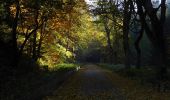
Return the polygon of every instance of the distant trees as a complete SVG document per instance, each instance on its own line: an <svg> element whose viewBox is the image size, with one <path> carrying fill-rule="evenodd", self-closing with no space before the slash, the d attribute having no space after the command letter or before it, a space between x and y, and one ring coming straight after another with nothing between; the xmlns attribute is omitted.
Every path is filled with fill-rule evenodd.
<svg viewBox="0 0 170 100"><path fill-rule="evenodd" d="M121 40L121 34L117 34L119 33L123 30L121 30L122 26L122 22L121 20L123 19L122 15L122 11L119 7L121 6L121 1L119 0L99 0L99 2L98 2L96 7L93 7L96 9L91 9L91 10L95 17L96 15L98 19L97 18L98 22L99 22L103 24L103 29L106 35L107 45L106 49L107 48L106 52L109 52L107 53L108 59L106 60L110 63L115 63L115 64L122 61L118 60L121 57L118 57L121 50L119 50L121 46L118 46L120 41L118 40Z"/></svg>
<svg viewBox="0 0 170 100"><path fill-rule="evenodd" d="M101 22L103 23L105 32L106 33L107 43L107 48L109 53L108 54L109 58L109 62L112 63L113 61L113 47L111 41L111 31L113 27L112 25L112 21L108 18L112 15L109 13L107 13L111 11L111 9L109 9L110 5L110 2L109 2L102 0L98 2L99 8L97 8L101 11L97 12L98 13L103 14L99 17L101 18Z"/></svg>
<svg viewBox="0 0 170 100"><path fill-rule="evenodd" d="M131 60L130 47L129 40L131 33L137 33L137 34L134 41L134 46L136 50L136 67L139 68L141 67L141 52L140 43L144 33L146 33L147 36L151 42L154 47L154 52L156 53L152 54L158 56L154 60L154 62L158 62L156 64L161 71L165 73L166 71L166 60L164 34L164 25L166 17L166 0L161 0L160 4L156 7L154 5L152 1L153 0L100 0L95 8L91 10L95 16L100 16L101 19L105 28L106 36L107 36L108 46L111 49L107 52L111 52L108 54L112 55L114 48L110 41L113 40L113 36L111 39L111 33L112 35L114 30L115 32L117 26L116 21L120 23L120 29L118 30L122 30L123 34L123 41L124 51L125 57L124 55L125 61L125 65L128 69L130 66ZM137 23L136 26L135 25L134 23ZM132 28L135 27L136 27L137 28ZM109 58L112 59L114 58Z"/></svg>

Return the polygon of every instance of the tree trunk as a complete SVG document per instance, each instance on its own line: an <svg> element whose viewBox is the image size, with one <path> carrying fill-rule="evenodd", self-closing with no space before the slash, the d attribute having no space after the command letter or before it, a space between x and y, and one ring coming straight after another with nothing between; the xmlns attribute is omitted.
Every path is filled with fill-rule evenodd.
<svg viewBox="0 0 170 100"><path fill-rule="evenodd" d="M147 26L145 20L145 14L144 14L141 2L138 0L136 2L139 16L140 17L141 29L139 33L137 34L139 34L135 42L135 48L137 52L137 59L136 64L136 68L140 69L141 65L141 50L139 45L141 40L142 39L145 27Z"/></svg>
<svg viewBox="0 0 170 100"><path fill-rule="evenodd" d="M125 66L127 69L130 68L130 56L129 41L129 37L128 39L129 31L129 25L131 17L131 11L129 11L130 9L129 10L130 2L126 0L124 0L124 9L123 24L123 41L125 56Z"/></svg>
<svg viewBox="0 0 170 100"><path fill-rule="evenodd" d="M16 6L16 12L15 17L13 22L12 31L12 39L13 53L13 60L12 65L16 67L17 67L19 59L18 56L18 52L17 39L17 33L18 21L19 17L18 19L19 15L20 10L19 12L20 8L19 1L17 0L15 0Z"/></svg>
<svg viewBox="0 0 170 100"><path fill-rule="evenodd" d="M33 53L32 57L35 61L37 57L37 42L36 44L37 40L37 31L35 31L33 35ZM34 9L36 10L35 13L35 24L37 28L38 26L38 17L39 13L38 9Z"/></svg>
<svg viewBox="0 0 170 100"><path fill-rule="evenodd" d="M114 64L118 64L118 56L119 44L119 40L118 42L119 37L117 36L118 34L117 33L117 29L116 31L115 29L116 33L115 36L116 34L115 40L113 44L115 44L114 47Z"/></svg>
<svg viewBox="0 0 170 100"><path fill-rule="evenodd" d="M140 69L141 65L141 50L139 44L140 46L140 42L142 38L144 30L144 26L142 24L141 29L139 33L139 36L137 38L135 42L135 48L137 52L137 59L136 64L136 68Z"/></svg>
<svg viewBox="0 0 170 100"><path fill-rule="evenodd" d="M25 38L24 42L23 42L19 51L19 56L21 56L23 52L23 50L28 40L31 36L31 35L37 31L39 27L40 28L43 24L42 24L38 26L28 34ZM32 51L32 50L31 49L31 51Z"/></svg>
<svg viewBox="0 0 170 100"><path fill-rule="evenodd" d="M109 30L105 28L107 37L107 41L109 53L109 62L112 63L113 57L113 51L111 43L110 34Z"/></svg>
<svg viewBox="0 0 170 100"><path fill-rule="evenodd" d="M160 79L165 78L163 77L167 74L166 61L165 47L164 34L164 24L166 16L166 8L165 4L166 0L161 0L161 11L160 20L157 15L158 10L155 10L152 6L152 5L151 1L147 1L147 5L144 5L144 7L147 11L147 13L151 21L151 26L153 30L153 33L156 33L154 34L155 36L155 45L154 43L155 51L156 51L155 54L157 56L156 61L155 61L158 68L158 72L160 75Z"/></svg>
<svg viewBox="0 0 170 100"><path fill-rule="evenodd" d="M107 26L108 21L107 17L104 17L104 26L106 34L107 39L107 43L109 54L109 63L113 63L113 50L111 42L110 33L111 29L108 28L108 24Z"/></svg>
<svg viewBox="0 0 170 100"><path fill-rule="evenodd" d="M40 37L38 47L37 54L37 58L36 61L39 57L40 59L41 54L41 50L43 38L43 34L45 34L46 21L45 23L44 21L44 24L41 29Z"/></svg>

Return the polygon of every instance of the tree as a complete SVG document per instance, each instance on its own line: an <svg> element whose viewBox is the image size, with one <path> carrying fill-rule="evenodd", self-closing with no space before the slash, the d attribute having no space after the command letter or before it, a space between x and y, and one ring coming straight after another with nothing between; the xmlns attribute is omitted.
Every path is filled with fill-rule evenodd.
<svg viewBox="0 0 170 100"><path fill-rule="evenodd" d="M113 63L117 63L118 61L118 57L117 53L119 52L117 47L115 45L119 44L118 39L114 39L117 37L119 37L120 34L118 34L121 30L122 32L122 12L121 8L122 4L121 6L122 1L114 0L100 0L97 4L98 6L93 9L91 9L91 11L94 15L95 16L99 17L101 19L97 19L99 23L100 22L103 23L104 31L106 35L107 45L107 53L108 51L107 55L109 58L108 57L109 62ZM121 39L120 37L119 39Z"/></svg>
<svg viewBox="0 0 170 100"><path fill-rule="evenodd" d="M125 66L126 68L130 68L130 57L129 42L129 37L128 39L129 35L129 25L131 18L131 16L133 8L133 2L130 0L124 0L124 10L123 25L123 42L124 46L125 58Z"/></svg>
<svg viewBox="0 0 170 100"><path fill-rule="evenodd" d="M155 50L155 53L157 56L155 60L156 64L157 65L159 70L160 76L161 77L163 78L167 71L166 64L166 58L165 49L164 32L164 27L166 12L166 8L165 4L166 0L161 0L161 4L156 8L155 9L151 1L152 0L145 0L143 1L136 1L138 7L140 19L141 21L141 25L143 25L146 33L153 45ZM150 18L151 28L149 26L146 20L146 15ZM160 8L160 14L158 14L159 10ZM144 10L143 12L142 8L143 6ZM145 12L146 14L145 16Z"/></svg>
<svg viewBox="0 0 170 100"><path fill-rule="evenodd" d="M11 31L12 35L12 39L13 49L13 58L14 56L13 61L13 66L15 66L16 68L18 61L19 57L18 59L18 51L17 38L17 30L19 17L20 7L19 1L17 0L15 0L14 3L16 6L15 8L16 10L14 17L12 29L12 33Z"/></svg>

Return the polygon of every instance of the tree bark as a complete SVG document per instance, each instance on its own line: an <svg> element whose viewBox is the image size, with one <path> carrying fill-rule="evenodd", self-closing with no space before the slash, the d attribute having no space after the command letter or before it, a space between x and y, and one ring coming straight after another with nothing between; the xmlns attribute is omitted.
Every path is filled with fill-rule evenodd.
<svg viewBox="0 0 170 100"><path fill-rule="evenodd" d="M12 39L13 53L13 60L12 65L16 67L17 67L19 59L18 56L18 51L17 38L17 33L18 21L19 17L18 19L19 15L20 10L19 12L20 8L19 1L17 0L15 0L16 8L16 12L15 17L13 22L12 31Z"/></svg>
<svg viewBox="0 0 170 100"><path fill-rule="evenodd" d="M135 43L135 48L137 52L137 59L136 64L136 68L140 69L141 67L141 50L139 44L140 46L140 42L143 36L144 29L144 25L142 25L141 28L140 32L138 33L139 35L136 40Z"/></svg>
<svg viewBox="0 0 170 100"><path fill-rule="evenodd" d="M129 25L131 17L131 11L129 7L130 5L130 0L124 0L124 10L123 14L124 12L123 19L123 43L125 55L125 66L128 70L129 69L131 64L130 63L130 56L129 41L129 36L128 38L129 32Z"/></svg>
<svg viewBox="0 0 170 100"><path fill-rule="evenodd" d="M33 35L33 50L32 57L35 61L37 57L37 42L36 44L37 40L37 30L36 30ZM38 26L38 18L39 12L37 7L35 10L35 24L37 28ZM37 6L38 6L38 5L37 4Z"/></svg>
<svg viewBox="0 0 170 100"><path fill-rule="evenodd" d="M154 10L156 9L152 7L152 4L150 0L148 2L147 0L147 4L144 5L144 7L147 11L147 13L151 21L151 25L153 32L155 36L155 45L154 43L155 50L155 52L156 50L155 55L157 55L156 61L154 62L157 62L158 72L160 75L160 79L161 79L165 76L167 72L166 63L166 57L165 48L164 33L164 24L166 16L166 8L165 4L166 0L161 0L161 12L160 19L159 19L157 14L158 10ZM146 0L144 1L146 2Z"/></svg>
<svg viewBox="0 0 170 100"><path fill-rule="evenodd" d="M36 32L38 28L40 28L43 24L44 23L41 24L38 26L28 34L25 38L24 42L23 42L19 51L19 55L21 56L23 52L23 50L28 40L32 34Z"/></svg>
<svg viewBox="0 0 170 100"><path fill-rule="evenodd" d="M38 45L37 56L36 60L41 57L41 52L42 42L44 37L45 31L46 23L45 21L41 29L40 37Z"/></svg>
<svg viewBox="0 0 170 100"><path fill-rule="evenodd" d="M153 55L157 56L154 59L155 64L157 68L157 77L159 80L163 80L166 76L167 75L166 58L165 46L164 35L164 24L166 17L166 8L165 4L166 0L161 0L161 5L157 8L153 8L153 6L151 0L136 0L139 12L139 16L140 16L141 23L143 23L145 27L145 31L148 37L151 41L154 47L154 53ZM151 24L151 28L150 28L145 19L145 15L146 16L143 11L143 7L144 8L146 13L150 19ZM160 18L158 16L158 11L159 7L161 7Z"/></svg>
<svg viewBox="0 0 170 100"><path fill-rule="evenodd" d="M137 34L139 34L135 42L135 48L137 52L137 59L136 64L136 68L140 69L141 67L141 50L139 45L141 40L142 39L145 27L147 27L145 20L145 15L143 11L142 5L140 1L141 0L137 0L136 2L139 16L141 25L141 29L139 33Z"/></svg>
<svg viewBox="0 0 170 100"><path fill-rule="evenodd" d="M109 63L113 63L113 50L111 42L110 33L111 29L109 29L107 24L108 22L108 18L106 17L104 17L104 26L106 34L107 39L107 43L109 54Z"/></svg>

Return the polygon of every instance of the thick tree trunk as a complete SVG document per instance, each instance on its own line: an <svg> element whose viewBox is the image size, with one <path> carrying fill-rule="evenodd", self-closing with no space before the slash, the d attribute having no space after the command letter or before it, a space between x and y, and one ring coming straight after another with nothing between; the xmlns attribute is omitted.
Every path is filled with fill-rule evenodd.
<svg viewBox="0 0 170 100"><path fill-rule="evenodd" d="M13 22L12 31L12 39L13 53L13 60L12 65L16 67L17 67L19 59L18 56L18 52L17 39L17 33L18 21L19 17L18 19L19 15L20 10L19 12L20 8L19 1L17 0L15 0L16 8L16 12L15 17Z"/></svg>
<svg viewBox="0 0 170 100"><path fill-rule="evenodd" d="M137 59L136 64L136 68L140 69L141 65L141 50L139 45L141 40L142 39L145 27L147 27L145 20L145 15L143 11L142 4L140 0L137 0L136 2L139 16L140 17L141 29L139 33L137 34L139 34L135 42L135 48L137 52Z"/></svg>
<svg viewBox="0 0 170 100"><path fill-rule="evenodd" d="M164 76L165 76L167 72L166 63L165 45L164 36L164 24L166 16L166 12L165 1L167 0L161 0L161 11L160 20L157 15L158 10L154 11L156 10L152 7L152 5L151 1L147 1L147 5L144 5L144 7L147 11L147 13L151 21L151 25L153 30L153 33L156 33L154 34L155 36L155 44L154 44L157 57L156 62L157 62L156 64L158 68L158 72L159 72L161 80Z"/></svg>
<svg viewBox="0 0 170 100"><path fill-rule="evenodd" d="M161 73L162 77L166 77L165 76L167 73L167 61L166 50L165 46L164 33L164 26L166 18L166 0L161 0L161 15L160 19L162 28L161 29L161 33L162 35L161 40L161 44L164 44L160 46L162 46L161 49L162 47L163 58L164 59L162 59L164 64L161 69L162 75Z"/></svg>
<svg viewBox="0 0 170 100"><path fill-rule="evenodd" d="M165 1L167 0L161 0L161 6L160 4L161 9L160 18L158 16L158 12L159 6L157 9L153 8L153 6L151 2L151 0L137 0L136 3L137 1L138 10L140 10L139 13L140 18L145 27L145 31L147 35L151 41L154 47L154 55L156 56L154 60L156 66L157 72L157 79L159 80L158 84L158 88L160 92L161 81L165 80L167 74L166 59L165 49L164 32L164 24L166 16L166 12ZM146 13L150 19L151 23L151 30L145 19L145 15L142 9L143 9L142 6L143 6L146 12Z"/></svg>
<svg viewBox="0 0 170 100"><path fill-rule="evenodd" d="M129 25L131 17L131 11L129 11L130 9L129 10L130 2L126 0L124 0L124 9L123 24L123 41L125 56L125 66L127 69L130 68L130 56L129 41L129 36L128 38L129 32Z"/></svg>

